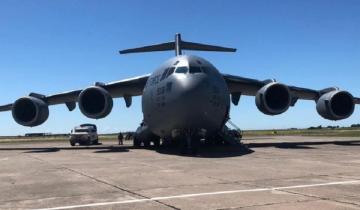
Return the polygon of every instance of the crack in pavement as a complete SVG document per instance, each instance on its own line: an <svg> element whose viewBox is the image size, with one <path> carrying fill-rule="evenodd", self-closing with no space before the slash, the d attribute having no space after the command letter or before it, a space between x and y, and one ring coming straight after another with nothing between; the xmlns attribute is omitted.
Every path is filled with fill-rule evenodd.
<svg viewBox="0 0 360 210"><path fill-rule="evenodd" d="M332 174L326 176L328 176L334 178L348 179L350 177L345 177L348 175L342 174L335 174L331 175ZM351 179L356 180L360 180L360 177L357 177L350 175Z"/></svg>
<svg viewBox="0 0 360 210"><path fill-rule="evenodd" d="M316 198L321 200L337 202L339 203L346 204L354 205L355 206L360 207L360 205L356 203L343 201L336 200L336 198L328 198L314 195L310 195L302 193L290 191L286 190L278 189L276 190L279 191L292 194L297 195L301 195L307 197Z"/></svg>
<svg viewBox="0 0 360 210"><path fill-rule="evenodd" d="M233 207L225 208L215 209L218 210L233 210L245 208L258 207L268 206L280 204L285 204L298 203L316 201L321 199L315 199L317 200L313 199L315 200L298 200L294 202L295 201L285 202L274 202L262 204L257 204L246 206Z"/></svg>
<svg viewBox="0 0 360 210"><path fill-rule="evenodd" d="M100 183L113 187L117 189L128 193L131 194L141 197L142 198L149 199L151 198L146 196L132 191L118 186L105 181L89 175L84 173L67 167L63 167L63 168L68 170L74 173L84 176L93 180L99 183ZM160 201L154 200L154 202L164 205L173 209L180 209L176 207Z"/></svg>
<svg viewBox="0 0 360 210"><path fill-rule="evenodd" d="M15 202L20 202L24 201L24 202L28 201L32 201L47 200L54 199L73 198L85 196L90 194L76 194L78 195L62 196L55 196L39 198L26 199L22 199L4 200L0 200L0 205L3 204ZM100 195L109 194L118 191L111 191L113 192L101 193L93 193L90 195Z"/></svg>

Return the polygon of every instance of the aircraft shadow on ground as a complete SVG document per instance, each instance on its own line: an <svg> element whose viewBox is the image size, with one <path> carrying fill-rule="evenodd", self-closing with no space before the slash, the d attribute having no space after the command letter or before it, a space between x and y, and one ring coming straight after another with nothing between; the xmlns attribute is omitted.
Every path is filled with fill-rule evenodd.
<svg viewBox="0 0 360 210"><path fill-rule="evenodd" d="M319 149L314 146L321 145L328 145L351 146L360 146L360 140L344 140L342 141L321 141L303 142L297 141L299 142L275 142L253 143L249 143L242 145L238 145L234 146L230 145L224 146L214 146L216 145L209 146L205 146L200 148L197 154L191 156L195 157L204 158L215 158L230 157L246 155L253 153L255 148L261 148L272 147L282 149ZM182 155L177 148L166 148L161 147L155 150L161 154L174 155Z"/></svg>
<svg viewBox="0 0 360 210"><path fill-rule="evenodd" d="M360 140L344 140L340 141L322 141L300 142L258 142L248 143L244 145L222 145L218 146L214 145L209 146L203 145L200 147L197 153L192 155L182 154L178 147L172 146L162 146L158 148L151 147L150 149L162 154L170 155L185 156L189 156L201 158L222 158L246 155L253 153L253 148L260 148L273 147L283 149L319 149L314 146L321 145L327 145L350 146L360 146ZM58 152L62 150L68 151L85 150L91 150L95 153L114 153L129 152L130 150L143 149L145 148L135 148L131 146L105 145L97 145L93 146L81 146L69 147L65 146L61 147L8 147L1 148L0 146L0 151L24 151L24 153L51 153Z"/></svg>
<svg viewBox="0 0 360 210"><path fill-rule="evenodd" d="M179 148L174 146L170 147L166 146L166 147L162 146L158 148L153 147L147 148L135 148L131 146L119 146L91 146L59 147L16 147L0 148L0 151L23 151L23 153L53 153L61 151L67 151L86 150L93 151L93 153L115 153L128 152L131 150L136 150L140 149L144 150L146 149L155 151L162 154L184 156L190 156L195 157L210 158L229 157L240 156L252 153L252 150L242 146L204 146L199 149L198 153L189 155L181 153Z"/></svg>
<svg viewBox="0 0 360 210"><path fill-rule="evenodd" d="M193 154L182 153L179 148L180 147L170 146L164 146L154 149L157 152L162 154L171 155L184 156L188 156L200 158L222 158L240 156L247 155L253 153L254 151L242 145L222 145L218 146L214 145L209 146L205 145L201 145L198 150L197 153Z"/></svg>
<svg viewBox="0 0 360 210"><path fill-rule="evenodd" d="M76 146L74 147L12 147L0 148L0 151L24 151L24 153L51 153L58 152L62 150L66 151L87 150L94 150L94 153L101 153L122 152L129 152L129 149L133 149L132 147L128 147L110 146Z"/></svg>

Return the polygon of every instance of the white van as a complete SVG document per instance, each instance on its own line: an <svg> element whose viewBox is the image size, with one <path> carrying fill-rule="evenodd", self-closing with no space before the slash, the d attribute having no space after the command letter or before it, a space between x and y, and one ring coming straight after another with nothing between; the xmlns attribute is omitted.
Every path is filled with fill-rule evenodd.
<svg viewBox="0 0 360 210"><path fill-rule="evenodd" d="M97 129L96 125L92 124L83 124L79 126L77 126L71 130L69 141L70 141L71 146L75 146L77 142L80 145L87 145L98 144L98 138Z"/></svg>

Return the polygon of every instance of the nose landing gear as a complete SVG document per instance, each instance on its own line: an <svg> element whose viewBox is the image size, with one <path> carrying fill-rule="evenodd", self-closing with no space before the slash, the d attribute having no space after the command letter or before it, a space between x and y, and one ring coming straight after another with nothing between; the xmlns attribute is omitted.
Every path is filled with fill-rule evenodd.
<svg viewBox="0 0 360 210"><path fill-rule="evenodd" d="M183 154L186 154L193 155L197 154L200 143L200 140L201 138L197 133L190 130L186 130L181 137L182 139L181 144L181 148L180 152Z"/></svg>

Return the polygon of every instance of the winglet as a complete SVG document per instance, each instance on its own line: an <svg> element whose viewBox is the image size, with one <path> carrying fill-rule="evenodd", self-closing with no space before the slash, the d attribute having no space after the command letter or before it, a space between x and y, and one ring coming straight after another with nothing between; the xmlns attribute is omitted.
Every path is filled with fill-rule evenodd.
<svg viewBox="0 0 360 210"><path fill-rule="evenodd" d="M203 44L199 43L189 42L184 41L181 39L181 35L182 34L178 33L175 35L175 39L173 42L169 42L152 45L144 46L143 47L127 49L119 51L120 54L136 53L145 52L164 51L175 50L175 52L176 56L181 55L183 50L207 51L228 52L236 52L236 48L230 48L219 46Z"/></svg>

